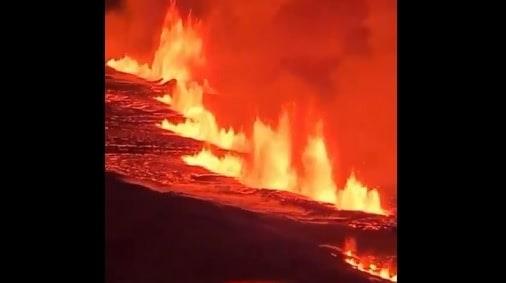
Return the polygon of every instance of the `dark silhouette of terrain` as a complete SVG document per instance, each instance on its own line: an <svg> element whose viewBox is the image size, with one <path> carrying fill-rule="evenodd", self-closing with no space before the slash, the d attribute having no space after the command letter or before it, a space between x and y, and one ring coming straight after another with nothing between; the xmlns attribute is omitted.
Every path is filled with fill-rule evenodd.
<svg viewBox="0 0 506 283"><path fill-rule="evenodd" d="M264 280L271 282L319 282L352 283L371 282L365 275L353 270L338 257L332 257L328 251L319 247L317 243L305 234L303 224L281 218L258 214L233 207L223 206L210 202L182 196L172 193L159 193L141 186L127 183L115 174L106 173L106 283L113 283L222 282L256 282Z"/></svg>

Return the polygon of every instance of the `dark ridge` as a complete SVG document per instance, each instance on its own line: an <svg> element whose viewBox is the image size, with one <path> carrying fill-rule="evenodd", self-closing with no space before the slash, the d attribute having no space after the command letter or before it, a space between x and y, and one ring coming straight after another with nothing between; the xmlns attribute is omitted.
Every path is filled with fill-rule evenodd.
<svg viewBox="0 0 506 283"><path fill-rule="evenodd" d="M180 196L173 193L159 193L138 185L129 184L121 180L116 175L107 173L106 178L106 283L125 282L133 283L138 282L162 283L171 282L226 282L246 280L272 280L276 282L370 282L364 275L353 271L338 259L331 257L325 249L319 248L315 242L307 240L302 233L294 233L294 225L300 225L286 220L260 215L237 208L217 205L211 202Z"/></svg>

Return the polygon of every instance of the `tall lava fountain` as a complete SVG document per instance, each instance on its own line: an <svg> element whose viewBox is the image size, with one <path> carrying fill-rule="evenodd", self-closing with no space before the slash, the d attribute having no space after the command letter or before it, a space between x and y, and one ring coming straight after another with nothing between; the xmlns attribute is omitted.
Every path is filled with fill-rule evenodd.
<svg viewBox="0 0 506 283"><path fill-rule="evenodd" d="M138 59L126 52L122 56L108 59L107 65L119 71L128 73L162 84L175 80L175 86L159 99L184 116L184 122L160 121L159 127L182 136L204 141L228 151L223 154L215 154L211 148L202 148L201 152L182 157L186 164L203 167L218 174L233 177L246 186L292 191L319 201L333 203L339 209L356 210L385 215L378 190L368 188L360 178L371 184L379 183L383 186L394 186L396 181L382 175L392 175L391 161L395 159L395 136L390 135L395 129L395 116L384 117L383 113L396 106L390 92L390 76L395 76L395 69L389 69L387 83L377 83L378 77L383 79L384 68L392 68L391 46L384 46L382 39L389 36L390 22L385 22L383 15L389 13L391 1L324 1L316 7L308 1L300 0L259 1L248 5L238 5L236 1L218 1L197 20L189 15L184 19L172 1L165 15L158 38L158 44L150 60ZM296 18L299 12L309 9L320 16L312 23ZM380 13L367 15L370 5L378 5ZM246 9L252 17L239 17ZM334 13L340 14L338 22L333 22ZM388 148L378 155L378 148ZM382 167L384 155L388 165ZM195 1L205 6L206 1ZM379 25L377 30L367 28Z"/></svg>

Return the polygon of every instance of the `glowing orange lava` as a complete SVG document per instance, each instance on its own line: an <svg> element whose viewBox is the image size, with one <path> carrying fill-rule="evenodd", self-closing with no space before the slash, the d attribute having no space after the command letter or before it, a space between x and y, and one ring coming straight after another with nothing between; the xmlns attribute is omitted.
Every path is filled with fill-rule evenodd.
<svg viewBox="0 0 506 283"><path fill-rule="evenodd" d="M155 97L156 100L165 104L170 105L172 104L172 97L168 94L166 94L160 97Z"/></svg>
<svg viewBox="0 0 506 283"><path fill-rule="evenodd" d="M177 124L172 123L167 120L161 121L160 128L175 132L182 136L209 142L225 149L231 149L239 151L245 151L247 147L244 135L230 128L226 129L220 127L217 123L214 115L204 107L202 102L204 90L212 90L207 81L201 84L193 80L191 74L192 66L204 63L204 57L202 53L202 41L198 28L200 23L192 21L190 16L185 23L181 18L174 2L172 2L166 15L160 38L160 42L151 65L141 64L127 56L117 60L112 58L105 64L119 71L133 74L150 81L157 81L161 84L175 79L176 85L172 92L156 98L160 102L170 105L172 109L182 114L189 119L184 122Z"/></svg>
<svg viewBox="0 0 506 283"><path fill-rule="evenodd" d="M254 125L251 144L253 152L246 158L239 157L228 153L222 158L216 156L211 152L205 149L196 155L190 156L183 156L183 160L190 165L203 167L213 172L235 178L243 184L250 187L286 190L304 195L319 201L333 203L338 209L363 211L376 214L386 214L380 203L379 193L373 189L369 189L360 183L353 173L348 179L343 189L337 189L332 176L332 167L323 137L319 134L309 137L302 158L303 166L301 171L296 170L293 165L292 160L290 129L288 115L284 111L279 120L278 127L274 129L257 119ZM234 169L224 174L224 168L231 168L231 164Z"/></svg>
<svg viewBox="0 0 506 283"><path fill-rule="evenodd" d="M303 153L302 159L303 165L303 177L301 180L300 189L302 194L311 196L317 200L332 203L336 203L336 187L332 175L332 166L329 159L325 143L322 135L309 137L307 145Z"/></svg>
<svg viewBox="0 0 506 283"><path fill-rule="evenodd" d="M252 143L252 154L244 171L244 175L241 180L245 185L260 188L267 188L293 191L296 187L297 181L296 173L292 166L290 128L288 116L285 111L280 117L277 128L274 129L264 123L258 118L254 124L251 145Z"/></svg>
<svg viewBox="0 0 506 283"><path fill-rule="evenodd" d="M191 71L193 66L204 63L204 57L202 53L203 41L199 33L200 22L193 22L190 17L184 23L172 1L166 16L160 37L160 42L151 65L139 63L132 58L126 56L118 60L112 59L105 64L117 70L136 75L147 80L164 83L174 79L177 83L170 93L155 98L181 114L187 119L180 123L174 123L166 119L157 126L181 136L212 143L220 148L248 153L245 158L229 154L222 157L215 156L211 151L204 149L196 155L183 157L184 162L190 165L203 167L215 173L236 178L245 185L253 187L286 190L302 194L319 201L333 203L338 209L363 211L379 214L386 214L382 208L378 191L366 187L356 179L352 173L343 189L337 188L333 175L333 169L324 137L319 130L316 135L308 136L302 156L292 156L292 138L288 113L284 112L280 115L277 127L268 125L258 118L254 123L251 135L229 128L224 128L218 125L215 115L203 105L204 91L214 91L205 79L202 84L193 79ZM294 160L301 160L301 166L294 166ZM322 128L319 123L315 128Z"/></svg>
<svg viewBox="0 0 506 283"><path fill-rule="evenodd" d="M241 175L242 167L242 160L235 156L228 154L222 157L218 157L213 154L210 150L204 149L195 155L185 156L182 157L183 161L187 164L195 166L201 166L213 172L221 174L225 176L234 177L238 177Z"/></svg>
<svg viewBox="0 0 506 283"><path fill-rule="evenodd" d="M397 282L397 273L391 268L391 264L385 263L381 263L373 256L363 256L359 257L356 252L356 241L352 238L347 238L345 241L344 248L345 262L349 264L354 268L358 270L369 274L373 276L379 277L393 282Z"/></svg>
<svg viewBox="0 0 506 283"><path fill-rule="evenodd" d="M378 191L374 189L370 189L366 187L356 179L355 175L353 173L348 179L344 188L337 191L336 202L336 206L344 210L355 210L378 214L385 214L386 212L382 209L381 205L380 198Z"/></svg>
<svg viewBox="0 0 506 283"><path fill-rule="evenodd" d="M204 60L202 54L202 40L198 32L198 23L193 22L190 16L184 25L174 2L171 2L165 18L160 37L160 42L151 65L145 64L141 64L132 58L125 56L119 60L111 59L105 64L119 71L136 75L147 80L154 81L161 80L161 84L175 78L179 82L184 83L189 82L191 78L190 68L195 64L201 64Z"/></svg>
<svg viewBox="0 0 506 283"><path fill-rule="evenodd" d="M247 151L248 145L245 135L242 133L236 133L233 128L225 129L219 127L213 114L207 110L202 108L192 108L191 112L187 113L190 117L184 122L175 124L165 119L161 122L160 127L173 132L181 136L209 142L224 149L231 149L242 152Z"/></svg>

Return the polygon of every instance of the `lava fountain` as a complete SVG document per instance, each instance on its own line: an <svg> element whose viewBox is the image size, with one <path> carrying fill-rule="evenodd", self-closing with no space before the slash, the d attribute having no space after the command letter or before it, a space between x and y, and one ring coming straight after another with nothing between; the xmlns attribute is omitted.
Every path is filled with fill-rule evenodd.
<svg viewBox="0 0 506 283"><path fill-rule="evenodd" d="M253 122L251 134L236 130L230 127L226 128L219 125L215 114L204 105L204 91L210 89L207 81L199 82L192 77L192 67L207 63L203 54L203 40L198 31L203 22L193 20L189 15L186 21L182 19L173 1L165 17L157 49L151 64L142 64L128 56L118 59L111 59L105 64L119 71L133 74L144 79L163 84L175 79L176 85L161 97L155 98L185 116L186 120L180 123L174 123L166 119L160 122L159 127L181 136L211 143L223 149L246 153L244 157L230 152L221 157L214 155L212 151L204 148L198 154L181 157L189 165L203 167L215 173L235 178L243 184L252 187L285 190L301 194L318 201L332 203L339 209L361 211L378 214L387 214L382 207L379 192L364 185L352 174L348 179L344 188L338 188L334 179L334 171L327 147L325 138L321 132L322 122L315 123L314 128L317 133L306 137L306 144L303 151L295 156L292 148L293 138L291 125L288 111L282 111L276 127L267 124L259 117Z"/></svg>

